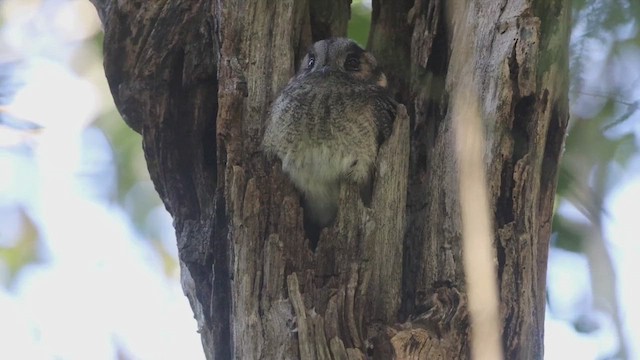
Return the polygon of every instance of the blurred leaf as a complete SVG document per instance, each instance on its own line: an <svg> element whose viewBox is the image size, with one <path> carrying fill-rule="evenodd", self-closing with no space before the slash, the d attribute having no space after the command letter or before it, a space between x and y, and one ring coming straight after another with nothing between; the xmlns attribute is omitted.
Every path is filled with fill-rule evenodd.
<svg viewBox="0 0 640 360"><path fill-rule="evenodd" d="M160 241L154 241L152 242L155 252L160 255L162 263L165 277L171 277L178 273L179 269L178 263L173 255L169 252L167 250Z"/></svg>
<svg viewBox="0 0 640 360"><path fill-rule="evenodd" d="M588 255L590 262L589 268L591 279L605 277L603 289L592 285L593 298L609 297L614 310L607 313L617 325L621 322L617 308L616 287L613 266L604 260L610 259L606 246L602 226L602 218L606 216L604 201L610 193L624 178L623 173L630 160L639 156L638 140L629 123L633 119L638 119L639 101L627 98L637 87L637 79L620 75L625 68L634 68L640 40L640 0L572 0L573 33L570 63L572 108L583 105L584 109L575 109L571 120L558 179L556 205L568 201L587 218L587 223L574 220L571 215L556 211L553 221L554 238L551 246ZM578 332L589 333L598 329L598 324L590 316L590 311L572 324ZM622 328L617 326L618 353L624 355L626 347ZM594 253L602 264L595 266ZM581 114L582 118L576 118L574 114Z"/></svg>
<svg viewBox="0 0 640 360"><path fill-rule="evenodd" d="M616 150L614 156L614 160L622 166L626 166L634 155L637 155L639 150L640 150L637 143L635 134L631 133L625 135L617 141L617 145Z"/></svg>
<svg viewBox="0 0 640 360"><path fill-rule="evenodd" d="M114 108L110 111L100 116L95 124L104 131L112 146L114 153L118 175L118 189L117 198L118 202L122 202L129 191L140 180L149 178L144 160L144 156L142 152L141 137L127 126Z"/></svg>
<svg viewBox="0 0 640 360"><path fill-rule="evenodd" d="M599 113L596 118L599 121L603 121L604 119L608 119L613 117L615 115L616 111L616 103L615 103L613 98L609 98L604 105Z"/></svg>
<svg viewBox="0 0 640 360"><path fill-rule="evenodd" d="M573 0L572 3L572 8L574 12L578 12L583 11L587 4L587 1L585 0ZM574 15L573 19L577 18Z"/></svg>
<svg viewBox="0 0 640 360"><path fill-rule="evenodd" d="M610 129L621 124L631 118L631 116L638 112L640 106L640 102L638 101L632 103L624 104L627 108L625 112L617 118L612 121L604 126L603 129L605 131Z"/></svg>
<svg viewBox="0 0 640 360"><path fill-rule="evenodd" d="M587 334L592 333L600 329L600 325L597 320L588 314L584 314L573 322L574 328L577 332Z"/></svg>
<svg viewBox="0 0 640 360"><path fill-rule="evenodd" d="M556 235L555 239L552 244L552 246L576 253L582 253L584 248L584 236L582 231L579 230L583 227L583 225L573 222L562 216L555 216L553 222L553 228Z"/></svg>
<svg viewBox="0 0 640 360"><path fill-rule="evenodd" d="M40 259L38 255L39 241L39 233L37 228L30 218L21 210L22 231L20 236L14 244L10 246L0 246L0 260L3 264L7 272L6 277L2 278L2 285L9 290L16 282L20 273L27 265L39 263Z"/></svg>
<svg viewBox="0 0 640 360"><path fill-rule="evenodd" d="M371 21L371 11L359 1L353 1L351 8L351 18L348 25L348 37L354 40L362 46L366 48Z"/></svg>

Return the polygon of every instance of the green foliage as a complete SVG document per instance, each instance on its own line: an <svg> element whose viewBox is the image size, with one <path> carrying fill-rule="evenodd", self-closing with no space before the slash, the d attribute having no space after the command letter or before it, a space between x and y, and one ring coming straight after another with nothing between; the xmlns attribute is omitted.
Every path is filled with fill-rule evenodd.
<svg viewBox="0 0 640 360"><path fill-rule="evenodd" d="M622 66L631 66L627 54L638 50L638 25L640 21L640 3L632 1L611 1L579 0L573 2L574 33L571 52L571 93L573 113L560 172L557 195L558 201L568 200L590 220L597 223L604 212L603 201L622 179L620 172L638 152L638 139L625 123L638 116L639 100L627 98L639 79L611 76ZM559 239L554 245L570 250L581 249L578 239L561 225L554 229ZM599 65L594 56L594 50L599 50L598 56L606 55ZM598 78L598 82L584 80L586 75ZM561 212L556 217L565 218ZM554 224L564 223L555 219Z"/></svg>
<svg viewBox="0 0 640 360"><path fill-rule="evenodd" d="M364 5L363 5L361 0L357 0L352 2L351 11L351 19L348 25L348 37L354 40L362 46L366 48L371 22L371 10Z"/></svg>
<svg viewBox="0 0 640 360"><path fill-rule="evenodd" d="M632 119L637 119L640 101L631 95L639 80L620 75L625 67L637 69L633 58L639 49L640 2L633 0L574 0L573 5L572 42L570 52L571 85L570 90L572 117L559 174L556 203L569 203L583 215L584 219L580 221L562 211L556 212L553 223L554 239L552 246L574 252L584 253L590 267L591 289L594 303L608 303L605 311L615 324L618 340L618 351L615 357L623 359L627 357L622 324L619 314L615 273L606 245L607 239L602 226L603 220L607 215L604 205L605 200L624 178L623 173L632 158L639 156L638 140L628 123ZM588 318L589 314L582 314L574 323L577 331L590 332L597 328L597 322L588 327L579 326L581 319Z"/></svg>
<svg viewBox="0 0 640 360"><path fill-rule="evenodd" d="M552 246L562 248L574 252L582 252L584 249L583 239L584 235L583 230L584 224L567 218L566 217L556 216L553 221L553 228L556 233L562 235L552 238Z"/></svg>
<svg viewBox="0 0 640 360"><path fill-rule="evenodd" d="M39 257L40 236L37 228L33 222L24 211L20 211L21 230L17 238L8 246L0 246L0 263L5 271L0 279L1 285L7 288L11 288L19 278L20 272L26 268L26 266L38 263L42 260Z"/></svg>

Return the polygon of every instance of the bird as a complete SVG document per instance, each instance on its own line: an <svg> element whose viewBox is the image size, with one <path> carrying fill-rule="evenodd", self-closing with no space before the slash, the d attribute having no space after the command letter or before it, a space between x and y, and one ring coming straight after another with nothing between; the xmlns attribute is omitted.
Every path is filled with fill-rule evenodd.
<svg viewBox="0 0 640 360"><path fill-rule="evenodd" d="M358 185L362 191L371 187L371 179L379 146L390 136L398 103L390 96L387 86L387 79L373 55L348 38L332 38L314 42L300 64L299 69L272 104L262 142L262 148L269 155L276 155L281 161L283 170L302 194L306 221L319 228L329 226L334 222L338 209L340 182L350 181Z"/></svg>

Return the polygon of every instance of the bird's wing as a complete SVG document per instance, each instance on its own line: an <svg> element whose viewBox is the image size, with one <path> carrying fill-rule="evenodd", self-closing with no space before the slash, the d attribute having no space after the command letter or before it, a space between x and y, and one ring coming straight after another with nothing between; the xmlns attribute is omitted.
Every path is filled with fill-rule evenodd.
<svg viewBox="0 0 640 360"><path fill-rule="evenodd" d="M374 119L378 132L378 143L380 144L387 140L391 134L393 127L393 123L396 115L398 103L388 95L386 91L380 91L375 98L374 109Z"/></svg>

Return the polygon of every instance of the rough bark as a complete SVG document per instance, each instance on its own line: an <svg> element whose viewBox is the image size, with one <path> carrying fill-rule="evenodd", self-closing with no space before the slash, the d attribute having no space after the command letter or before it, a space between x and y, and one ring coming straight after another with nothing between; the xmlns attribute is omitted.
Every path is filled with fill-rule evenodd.
<svg viewBox="0 0 640 360"><path fill-rule="evenodd" d="M185 293L193 306L207 359L383 359L468 358L468 321L463 270L457 173L449 97L459 82L457 70L449 60L457 45L452 40L456 25L448 21L442 0L376 0L369 47L385 67L394 94L408 108L400 107L392 137L380 149L371 207L362 205L357 190L346 184L342 189L340 211L335 225L323 231L314 252L303 230L299 195L279 169L279 163L264 158L259 148L269 105L294 72L298 59L311 42L320 38L345 35L349 1L182 1L94 0L105 27L105 70L117 106L127 124L141 134L149 171L160 196L174 218ZM473 82L478 90L487 140L484 156L492 205L503 325L502 334L507 359L542 358L545 276L557 168L567 120L567 59L569 8L566 1L489 0L470 3L466 22L474 29Z"/></svg>

